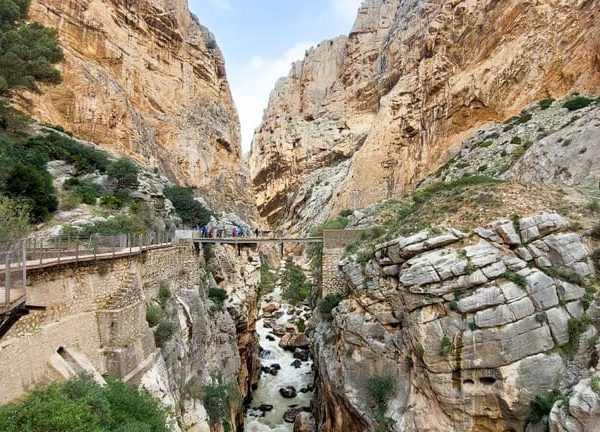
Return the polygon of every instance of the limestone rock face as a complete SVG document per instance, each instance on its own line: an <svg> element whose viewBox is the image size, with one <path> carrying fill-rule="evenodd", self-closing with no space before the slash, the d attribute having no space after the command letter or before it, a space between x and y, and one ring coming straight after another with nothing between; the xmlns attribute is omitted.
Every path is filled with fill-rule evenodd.
<svg viewBox="0 0 600 432"><path fill-rule="evenodd" d="M22 106L39 121L60 125L86 140L92 141L113 152L131 157L147 168L157 168L178 183L201 188L212 204L221 209L236 210L243 215L251 209L249 195L245 194L247 177L241 166L239 121L231 96L225 72L224 60L212 34L189 13L186 0L145 0L132 2L123 0L33 0L30 9L30 19L57 29L66 60L59 66L63 77L63 84L44 88L41 95L25 95L30 100Z"/></svg>
<svg viewBox="0 0 600 432"><path fill-rule="evenodd" d="M365 0L350 36L327 41L308 51L303 61L294 64L288 76L278 82L271 95L270 102L253 142L250 167L260 213L272 222L283 218L287 223L283 229L303 230L309 221L334 215L343 208L358 208L398 195L441 164L464 137L482 125L510 117L534 100L567 94L574 90L591 93L600 92L598 2L553 0L537 2L483 0L479 1Z"/></svg>
<svg viewBox="0 0 600 432"><path fill-rule="evenodd" d="M315 360L319 374L317 421L325 432L375 430L384 419L375 417L370 385L371 379L390 380L394 390L388 400L385 415L394 431L413 432L490 431L527 430L531 401L537 396L546 397L555 389L568 389L583 379L573 390L569 412L553 412L551 423L556 431L592 431L598 423L597 395L590 390L589 367L596 366L595 327L590 325L591 312L582 319L586 306L595 311L595 302L587 297L585 288L595 276L587 247L579 235L568 231L569 222L556 213L549 212L523 218L517 222L508 219L496 221L467 233L446 228L444 232L425 231L375 246L367 263L356 255L341 259L339 266L347 281L349 293L328 317L316 315L313 337ZM580 334L572 332L576 322L583 322ZM587 425L583 429L571 428L574 424Z"/></svg>

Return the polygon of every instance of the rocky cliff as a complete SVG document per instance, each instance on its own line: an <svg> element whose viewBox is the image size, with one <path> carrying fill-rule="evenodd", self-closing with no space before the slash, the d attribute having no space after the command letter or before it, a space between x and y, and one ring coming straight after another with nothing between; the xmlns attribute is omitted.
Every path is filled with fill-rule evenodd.
<svg viewBox="0 0 600 432"><path fill-rule="evenodd" d="M30 19L58 30L61 45L65 53L65 60L59 67L63 77L62 85L44 88L41 94L26 94L20 104L38 120L59 125L81 137L122 155L128 155L147 168L156 168L178 183L198 187L216 208L248 214L252 211L252 201L246 193L248 180L241 162L239 122L228 85L223 58L212 34L189 12L186 1L147 0L134 2L123 0L87 0L81 1L33 0L30 9Z"/></svg>
<svg viewBox="0 0 600 432"><path fill-rule="evenodd" d="M576 90L586 94L600 91L599 25L598 0L529 2L487 0L483 1L365 0L350 35L327 41L308 51L303 61L294 64L288 76L278 82L272 93L263 121L254 138L250 166L260 212L272 222L283 218L288 224L283 228L304 229L312 219L323 219L345 208L355 208L398 195L447 160L463 138L482 125L511 117L534 100L565 95Z"/></svg>
<svg viewBox="0 0 600 432"><path fill-rule="evenodd" d="M600 425L600 406L598 402L598 378L595 374L599 348L597 335L598 315L594 272L588 244L567 220L555 213L540 213L529 217L496 220L468 232L439 227L364 248L342 260L339 267L348 284L337 291L342 301L328 314L323 312L315 320L314 342L317 367L321 377L319 411L321 431L505 431L544 430L548 423L553 431L593 431Z"/></svg>

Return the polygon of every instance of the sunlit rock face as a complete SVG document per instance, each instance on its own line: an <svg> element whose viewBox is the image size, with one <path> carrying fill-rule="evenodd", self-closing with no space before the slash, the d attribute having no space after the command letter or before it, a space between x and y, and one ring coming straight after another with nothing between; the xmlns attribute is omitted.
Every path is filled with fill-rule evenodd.
<svg viewBox="0 0 600 432"><path fill-rule="evenodd" d="M308 51L304 59L294 64L288 76L276 84L262 123L255 135L250 160L251 173L260 213L273 222L282 218L287 221L287 227L298 230L306 228L311 220L333 215L343 208L356 208L397 195L447 160L451 151L470 133L488 122L502 121L517 113L531 102L550 96L564 96L574 91L597 94L600 90L600 25L598 2L553 0L534 2L485 0L481 1L365 0L350 35L327 41Z"/></svg>
<svg viewBox="0 0 600 432"><path fill-rule="evenodd" d="M33 0L29 19L57 29L66 59L59 67L63 76L63 84L45 88L40 95L26 95L25 108L38 120L62 126L82 138L98 143L110 151L129 156L149 168L156 168L180 183L201 188L213 203L228 210L248 210L249 196L240 191L246 190L247 176L241 166L239 122L227 81L223 57L212 34L189 12L186 0L66 0Z"/></svg>

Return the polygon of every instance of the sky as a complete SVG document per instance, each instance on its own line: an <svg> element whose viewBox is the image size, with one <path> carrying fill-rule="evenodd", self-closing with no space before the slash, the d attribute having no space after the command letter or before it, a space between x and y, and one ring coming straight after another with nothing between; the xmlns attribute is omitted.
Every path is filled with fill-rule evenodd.
<svg viewBox="0 0 600 432"><path fill-rule="evenodd" d="M206 26L215 34L217 42L225 57L228 78L240 118L242 131L242 147L244 154L249 151L254 130L259 126L271 92L278 78L287 75L293 62L302 58L306 50L326 39L349 33L362 0L188 0L191 11L197 15L201 23Z"/></svg>

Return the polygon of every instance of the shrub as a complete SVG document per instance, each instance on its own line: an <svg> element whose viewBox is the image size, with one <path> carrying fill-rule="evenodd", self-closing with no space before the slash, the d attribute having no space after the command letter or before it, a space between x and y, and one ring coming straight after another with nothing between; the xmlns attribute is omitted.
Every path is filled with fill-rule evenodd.
<svg viewBox="0 0 600 432"><path fill-rule="evenodd" d="M591 379L590 386L592 390L593 391L597 394L600 394L600 378L597 376L592 376Z"/></svg>
<svg viewBox="0 0 600 432"><path fill-rule="evenodd" d="M535 317L536 321L541 324L545 322L545 315L542 313L537 313Z"/></svg>
<svg viewBox="0 0 600 432"><path fill-rule="evenodd" d="M203 398L203 403L209 418L211 425L221 424L226 432L231 430L230 418L231 414L232 406L239 403L239 395L235 388L230 384L216 384L204 386L202 390Z"/></svg>
<svg viewBox="0 0 600 432"><path fill-rule="evenodd" d="M108 166L107 173L111 179L115 184L116 193L121 197L125 197L129 195L128 191L135 190L139 186L138 178L139 168L130 160L126 158L121 158Z"/></svg>
<svg viewBox="0 0 600 432"><path fill-rule="evenodd" d="M169 288L168 283L165 281L161 281L159 284L159 290L158 294L159 300L162 306L164 307L169 299L171 298L171 292Z"/></svg>
<svg viewBox="0 0 600 432"><path fill-rule="evenodd" d="M511 144L521 145L522 143L522 139L518 136L516 136L511 139Z"/></svg>
<svg viewBox="0 0 600 432"><path fill-rule="evenodd" d="M450 339L447 335L444 335L440 343L440 354L444 355L448 355L452 350L453 349L453 345Z"/></svg>
<svg viewBox="0 0 600 432"><path fill-rule="evenodd" d="M596 248L592 254L592 258L596 267L596 270L600 270L600 248L597 249Z"/></svg>
<svg viewBox="0 0 600 432"><path fill-rule="evenodd" d="M224 304L228 297L227 293L225 290L218 288L210 288L209 290L208 297L215 305L218 309L222 309Z"/></svg>
<svg viewBox="0 0 600 432"><path fill-rule="evenodd" d="M305 333L306 329L306 323L304 319L300 318L297 323L296 326L299 333Z"/></svg>
<svg viewBox="0 0 600 432"><path fill-rule="evenodd" d="M374 416L379 424L380 428L379 430L389 430L389 420L385 418L385 414L388 408L389 401L396 391L396 385L394 381L391 377L381 377L374 377L368 380L367 384L367 388L370 405L374 412Z"/></svg>
<svg viewBox="0 0 600 432"><path fill-rule="evenodd" d="M162 348L166 342L172 336L173 332L173 327L171 323L166 321L161 321L154 333L155 342L157 347Z"/></svg>
<svg viewBox="0 0 600 432"><path fill-rule="evenodd" d="M131 431L168 432L165 409L146 392L115 380L108 380L105 387L98 386L90 377L84 375L64 383L56 383L44 388L35 390L20 401L0 407L0 428L3 432L32 431L57 432L77 432L100 431L112 432Z"/></svg>
<svg viewBox="0 0 600 432"><path fill-rule="evenodd" d="M352 215L353 214L353 210L347 209L343 209L345 210L340 211L339 216L342 217L348 217Z"/></svg>
<svg viewBox="0 0 600 432"><path fill-rule="evenodd" d="M587 107L595 101L593 99L582 96L576 96L563 103L563 107L568 109L570 111L575 111Z"/></svg>
<svg viewBox="0 0 600 432"><path fill-rule="evenodd" d="M125 203L124 200L114 195L106 195L100 198L100 204L104 207L115 210L120 209L124 206Z"/></svg>
<svg viewBox="0 0 600 432"><path fill-rule="evenodd" d="M323 298L319 307L321 313L327 316L330 316L333 309L339 305L343 298L340 294L329 294Z"/></svg>
<svg viewBox="0 0 600 432"><path fill-rule="evenodd" d="M527 283L526 277L511 271L506 271L501 277L510 281L521 287L526 287Z"/></svg>
<svg viewBox="0 0 600 432"><path fill-rule="evenodd" d="M0 221L3 221L0 224L0 250L6 249L14 240L21 237L25 237L29 230L29 208L20 203L0 195Z"/></svg>
<svg viewBox="0 0 600 432"><path fill-rule="evenodd" d="M279 276L270 270L269 266L266 262L262 262L260 270L260 281L257 287L258 295L261 296L273 292Z"/></svg>
<svg viewBox="0 0 600 432"><path fill-rule="evenodd" d="M6 165L0 159L0 170L4 179L4 184L0 184L0 193L4 193L9 197L22 202L25 206L29 208L30 220L35 223L44 221L52 213L58 209L58 200L56 196L56 192L52 184L52 178L48 172L40 169L33 165L24 164L17 161L10 161Z"/></svg>
<svg viewBox="0 0 600 432"><path fill-rule="evenodd" d="M548 109L555 101L556 100L552 98L548 98L540 101L539 104L541 109L544 110Z"/></svg>
<svg viewBox="0 0 600 432"><path fill-rule="evenodd" d="M597 223L592 229L590 235L591 233L592 238L596 240L600 240L600 223Z"/></svg>
<svg viewBox="0 0 600 432"><path fill-rule="evenodd" d="M568 330L569 338L568 342L564 345L563 349L566 354L572 359L577 352L579 347L579 342L581 334L582 334L591 322L590 317L584 314L578 318L576 317L569 319L568 324Z"/></svg>
<svg viewBox="0 0 600 432"><path fill-rule="evenodd" d="M211 243L207 243L202 245L203 257L206 263L207 263L216 256L214 251L214 247Z"/></svg>
<svg viewBox="0 0 600 432"><path fill-rule="evenodd" d="M545 273L554 278L560 279L570 283L581 285L584 284L584 278L578 273L574 271L562 269L563 268L550 267L546 267L543 269Z"/></svg>
<svg viewBox="0 0 600 432"><path fill-rule="evenodd" d="M148 323L150 327L154 327L159 324L162 318L162 310L160 306L154 305L152 305L147 308L146 313L146 320Z"/></svg>
<svg viewBox="0 0 600 432"><path fill-rule="evenodd" d="M294 263L292 257L287 258L285 268L281 278L282 295L289 303L294 305L305 301L311 293L311 286L301 267Z"/></svg>
<svg viewBox="0 0 600 432"><path fill-rule="evenodd" d="M535 423L541 421L544 417L549 415L552 408L556 402L561 400L565 401L567 399L559 390L555 390L547 396L543 396L537 395L531 403L531 411L529 417L528 416L530 422Z"/></svg>
<svg viewBox="0 0 600 432"><path fill-rule="evenodd" d="M184 223L203 226L207 224L210 220L212 213L199 202L194 199L193 189L179 186L174 186L165 188L164 193L165 197L170 200L173 204L177 213Z"/></svg>
<svg viewBox="0 0 600 432"><path fill-rule="evenodd" d="M100 198L104 192L104 188L90 179L78 179L77 184L72 184L71 187L74 192L78 195L83 203L91 205L95 205L98 198Z"/></svg>
<svg viewBox="0 0 600 432"><path fill-rule="evenodd" d="M599 213L600 211L600 204L598 200L596 199L594 199L588 204L587 209L590 211L594 213Z"/></svg>

